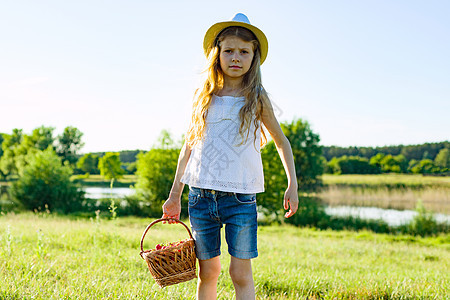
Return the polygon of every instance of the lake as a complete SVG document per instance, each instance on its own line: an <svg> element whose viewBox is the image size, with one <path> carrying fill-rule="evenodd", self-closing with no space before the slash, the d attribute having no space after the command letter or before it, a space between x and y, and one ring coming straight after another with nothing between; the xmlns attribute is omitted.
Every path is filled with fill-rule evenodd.
<svg viewBox="0 0 450 300"><path fill-rule="evenodd" d="M386 209L374 207L341 206L327 206L325 210L327 214L335 216L348 216L359 217L363 219L381 219L391 226L396 226L408 223L412 220L417 213L412 210L404 210ZM134 190L129 188L114 188L111 190L110 188L92 187L87 187L83 189L86 193L87 198L97 199L104 198L122 198L134 194ZM436 221L450 223L450 215L442 214L434 214Z"/></svg>
<svg viewBox="0 0 450 300"><path fill-rule="evenodd" d="M97 187L86 187L82 189L86 192L86 198L96 199L107 198L116 198L114 199L122 198L126 196L128 196L133 195L135 191L133 189L124 187L120 187L109 189L111 188Z"/></svg>

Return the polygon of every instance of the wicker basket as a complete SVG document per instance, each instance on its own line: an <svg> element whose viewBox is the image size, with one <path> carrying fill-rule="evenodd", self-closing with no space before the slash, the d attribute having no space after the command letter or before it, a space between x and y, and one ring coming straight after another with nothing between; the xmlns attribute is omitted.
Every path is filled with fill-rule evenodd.
<svg viewBox="0 0 450 300"><path fill-rule="evenodd" d="M140 245L141 249L140 255L146 262L151 273L157 284L163 288L167 286L187 281L196 278L196 258L194 241L190 230L182 221L171 218L157 219L147 226L142 236ZM184 241L182 244L159 250L143 250L143 241L147 232L154 224L169 220L173 220L183 225L189 233L190 238Z"/></svg>

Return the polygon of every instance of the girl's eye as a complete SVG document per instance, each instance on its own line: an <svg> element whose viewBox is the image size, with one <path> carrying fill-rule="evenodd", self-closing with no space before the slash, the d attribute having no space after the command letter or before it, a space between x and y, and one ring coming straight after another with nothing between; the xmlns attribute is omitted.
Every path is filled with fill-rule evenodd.
<svg viewBox="0 0 450 300"><path fill-rule="evenodd" d="M231 53L231 50L224 50L225 53Z"/></svg>
<svg viewBox="0 0 450 300"><path fill-rule="evenodd" d="M242 53L247 54L248 52L249 51L243 50Z"/></svg>

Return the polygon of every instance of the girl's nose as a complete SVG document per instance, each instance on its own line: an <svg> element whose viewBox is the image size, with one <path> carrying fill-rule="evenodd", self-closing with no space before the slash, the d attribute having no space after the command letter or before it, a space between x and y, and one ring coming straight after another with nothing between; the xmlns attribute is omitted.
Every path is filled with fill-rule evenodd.
<svg viewBox="0 0 450 300"><path fill-rule="evenodd" d="M232 58L232 61L235 62L239 62L239 58L238 58L237 54L234 54Z"/></svg>

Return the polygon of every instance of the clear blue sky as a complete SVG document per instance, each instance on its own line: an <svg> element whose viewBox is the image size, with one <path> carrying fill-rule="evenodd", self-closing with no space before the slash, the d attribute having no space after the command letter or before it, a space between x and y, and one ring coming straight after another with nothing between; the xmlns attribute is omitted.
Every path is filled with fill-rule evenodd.
<svg viewBox="0 0 450 300"><path fill-rule="evenodd" d="M193 92L200 83L205 61L202 49L203 34L213 23L229 19L237 12L246 13L251 22L265 32L269 41L268 58L262 67L263 83L280 111L279 122L291 121L295 118L306 119L320 136L322 145L355 146L377 146L434 142L450 140L450 1L357 1L337 0L309 1L105 1L17 1L0 2L0 132L9 133L15 128L22 128L26 134L42 125L56 127L55 133L60 134L65 126L75 126L83 132L85 145L82 152L148 149L154 144L162 129L167 129L178 139L187 128Z"/></svg>

